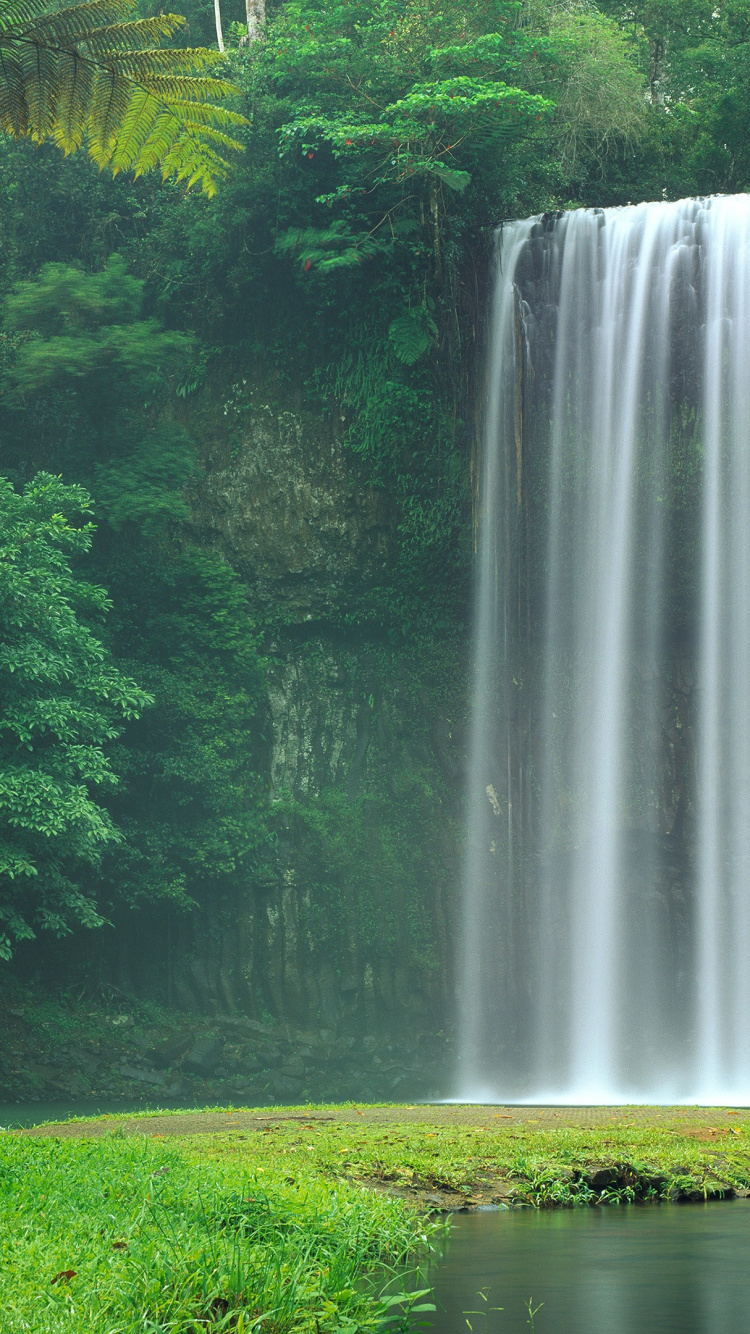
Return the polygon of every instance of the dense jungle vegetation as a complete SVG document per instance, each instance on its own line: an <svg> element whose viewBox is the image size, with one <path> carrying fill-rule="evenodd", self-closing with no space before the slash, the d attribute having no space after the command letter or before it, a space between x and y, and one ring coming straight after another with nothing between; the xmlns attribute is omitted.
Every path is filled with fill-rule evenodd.
<svg viewBox="0 0 750 1334"><path fill-rule="evenodd" d="M153 171L138 177L7 134L0 139L0 727L0 955L7 960L44 932L59 937L161 905L186 915L208 896L221 903L268 880L281 818L264 781L266 662L270 640L286 630L284 609L263 606L220 550L203 541L193 521L193 488L207 466L208 421L231 401L238 421L253 401L312 413L342 436L368 483L385 489L398 509L398 553L378 584L339 602L330 623L343 638L362 633L388 648L418 643L426 653L460 630L471 550L470 458L476 429L475 392L494 227L505 219L558 209L750 189L750 3L746 0L471 0L293 0L269 4L265 24L248 42L244 11L224 0L225 53L216 71L235 85L233 134L243 145L213 197ZM340 792L315 812L284 814L305 821L331 877L348 885L368 859L381 877L410 877L409 830L398 830L399 792L374 817L393 827L396 853L373 852ZM166 36L178 46L215 44L213 5L187 0L185 29Z"/></svg>

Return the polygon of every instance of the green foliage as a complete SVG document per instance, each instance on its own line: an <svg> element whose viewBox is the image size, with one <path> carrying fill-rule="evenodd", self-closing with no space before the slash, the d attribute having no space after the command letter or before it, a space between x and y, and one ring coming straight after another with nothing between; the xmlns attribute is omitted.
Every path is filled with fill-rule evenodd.
<svg viewBox="0 0 750 1334"><path fill-rule="evenodd" d="M150 394L167 376L183 367L192 352L192 340L183 333L166 331L154 317L142 317L144 283L128 273L124 259L114 254L99 273L87 274L73 266L53 262L44 266L36 279L19 284L6 300L3 327L17 337L16 352L6 373L6 385L17 398L63 389L72 382L89 381L92 395L99 396L104 378L120 390L137 380L139 394Z"/></svg>
<svg viewBox="0 0 750 1334"><path fill-rule="evenodd" d="M547 30L548 51L543 79L544 86L553 89L557 108L555 131L563 171L574 172L581 155L589 155L601 168L615 145L631 147L642 138L646 128L646 106L642 76L630 60L627 40L611 21L590 9L573 7L551 12Z"/></svg>
<svg viewBox="0 0 750 1334"><path fill-rule="evenodd" d="M165 1145L145 1136L124 1138L115 1120L109 1134L94 1140L31 1138L4 1134L0 1154L0 1244L4 1330L12 1334L31 1328L75 1334L133 1334L148 1327L166 1334L194 1334L206 1328L249 1334L260 1322L272 1334L333 1334L344 1329L371 1332L393 1321L399 1305L408 1309L420 1294L404 1292L404 1265L437 1227L405 1203L340 1182L327 1182L321 1171L287 1153L275 1161L262 1149L241 1167L230 1157L197 1161L184 1143ZM369 1274L377 1267L379 1279L373 1284Z"/></svg>
<svg viewBox="0 0 750 1334"><path fill-rule="evenodd" d="M316 202L342 214L339 225L361 235L361 245L351 247L361 260L399 245L397 228L407 222L406 245L422 208L444 208L443 192L464 192L471 179L471 145L503 154L505 144L532 139L553 105L542 96L506 82L508 56L514 38L496 41L490 66L480 78L474 74L476 42L488 26L509 27L517 7L501 0L469 18L466 11L414 0L407 8L386 0L359 6L355 17L345 0L323 7L315 0L304 0L279 11L260 57L261 71L282 99L295 88L296 115L279 128L281 154L291 162L322 157L319 172L324 189ZM318 253L309 246L299 255L306 268L325 261L325 248L339 245L340 230L319 227ZM448 44L451 67L442 78L433 77Z"/></svg>
<svg viewBox="0 0 750 1334"><path fill-rule="evenodd" d="M183 427L173 422L164 422L155 427L144 440L140 441L129 456L94 466L94 486L102 512L111 528L117 533L130 524L147 538L160 537L173 524L189 519L189 510L183 490L195 473L197 466L192 439Z"/></svg>
<svg viewBox="0 0 750 1334"><path fill-rule="evenodd" d="M434 343L438 335L438 328L426 307L421 306L409 310L392 322L388 331L388 335L398 359L408 365L412 365L422 357Z"/></svg>
<svg viewBox="0 0 750 1334"><path fill-rule="evenodd" d="M88 3L50 9L46 0L5 0L0 8L0 129L16 137L29 137L38 144L50 139L67 154L84 146L99 168L108 167L114 172L131 169L138 175L160 165L163 176L200 184L210 196L227 170L226 153L242 146L230 133L246 123L242 116L216 104L234 90L230 83L204 75L221 57L206 49L160 49L160 42L173 36L184 21L178 16L161 14L148 18L130 18L137 9L136 0L92 0Z"/></svg>
<svg viewBox="0 0 750 1334"><path fill-rule="evenodd" d="M648 82L652 98L649 155L643 186L655 196L659 179L673 198L683 194L744 191L750 186L750 145L746 131L750 109L750 32L746 0L650 0L634 7L619 0L602 0L601 7L618 20Z"/></svg>
<svg viewBox="0 0 750 1334"><path fill-rule="evenodd" d="M108 866L112 899L131 904L169 900L185 907L261 875L271 851L265 797L259 774L262 744L258 726L265 693L264 663L258 652L258 635L248 610L246 589L223 559L189 548L171 555L160 569L154 569L155 548L140 536L143 547L121 572L110 566L110 587L131 624L123 626L123 649L156 701L156 709L140 724L133 724L123 738L119 755L125 779L111 806L127 841ZM136 576L137 590L127 587Z"/></svg>
<svg viewBox="0 0 750 1334"><path fill-rule="evenodd" d="M373 256L377 250L377 243L370 236L358 234L343 220L337 220L325 229L291 228L278 238L275 249L278 254L296 254L306 271L314 265L323 273L342 267L350 268Z"/></svg>
<svg viewBox="0 0 750 1334"><path fill-rule="evenodd" d="M190 515L185 490L200 472L194 441L185 426L170 416L177 390L194 363L194 340L143 314L144 286L115 255L101 271L91 274L61 263L44 265L37 279L18 285L5 302L5 327L15 340L6 362L3 421L7 454L22 473L29 444L85 483L95 495L100 524L92 556L114 602L109 638L120 663L149 689L156 703L145 719L131 724L115 750L122 783L108 798L110 818L119 830L119 844L105 863L100 886L90 886L112 916L125 906L166 901L183 908L224 889L265 861L269 840L257 777L264 678L257 634L240 581L224 560L176 539Z"/></svg>
<svg viewBox="0 0 750 1334"><path fill-rule="evenodd" d="M91 625L111 606L104 591L79 577L71 562L91 546L91 524L79 522L90 513L90 498L82 488L64 485L56 478L41 474L19 495L5 479L0 479L0 858L0 956L9 958L13 941L33 937L36 926L64 935L75 921L90 926L100 924L94 900L81 889L82 867L99 865L104 847L119 837L107 812L94 795L116 785L117 778L107 753L128 718L135 718L151 698L116 667Z"/></svg>

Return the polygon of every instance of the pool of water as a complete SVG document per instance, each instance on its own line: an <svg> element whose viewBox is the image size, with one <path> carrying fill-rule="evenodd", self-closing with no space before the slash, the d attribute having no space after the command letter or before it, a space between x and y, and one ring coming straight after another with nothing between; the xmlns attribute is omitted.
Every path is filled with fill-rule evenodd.
<svg viewBox="0 0 750 1334"><path fill-rule="evenodd" d="M195 1111L196 1107L182 1106L159 1099L121 1100L72 1097L66 1100L62 1100L0 1104L0 1127L9 1129L29 1127L51 1121L62 1121L72 1117L91 1117L111 1113L130 1113L164 1109L172 1111ZM207 1106L226 1106L225 1100L205 1103L197 1110L202 1110Z"/></svg>
<svg viewBox="0 0 750 1334"><path fill-rule="evenodd" d="M533 1330L546 1334L750 1334L750 1201L549 1211L513 1211L456 1215L441 1260L432 1276L438 1309L429 1326L437 1334L502 1334ZM530 1323L529 1302L538 1310Z"/></svg>

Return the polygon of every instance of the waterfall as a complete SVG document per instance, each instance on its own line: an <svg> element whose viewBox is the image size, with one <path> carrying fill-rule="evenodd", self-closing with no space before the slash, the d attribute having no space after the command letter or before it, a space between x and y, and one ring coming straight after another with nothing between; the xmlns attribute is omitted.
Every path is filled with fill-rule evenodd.
<svg viewBox="0 0 750 1334"><path fill-rule="evenodd" d="M459 961L459 1090L461 1097L589 1102L750 1100L750 195L571 212L512 224L499 232L488 366L486 425L477 481L477 561L467 829Z"/></svg>

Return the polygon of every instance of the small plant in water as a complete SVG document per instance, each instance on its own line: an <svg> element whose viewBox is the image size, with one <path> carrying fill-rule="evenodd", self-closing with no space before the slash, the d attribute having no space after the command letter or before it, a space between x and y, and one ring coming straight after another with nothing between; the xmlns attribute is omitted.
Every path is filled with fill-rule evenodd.
<svg viewBox="0 0 750 1334"><path fill-rule="evenodd" d="M502 1311L504 1308L490 1305L490 1297L491 1287L488 1286L478 1290L477 1295L483 1303L482 1309L474 1310L468 1310L464 1312L468 1329L474 1334L474 1327L468 1318L468 1316L472 1315L480 1317L482 1322L481 1329L486 1334L490 1313Z"/></svg>
<svg viewBox="0 0 750 1334"><path fill-rule="evenodd" d="M535 1309L533 1306L533 1299L529 1298L527 1305L528 1317L527 1322L531 1327L533 1332L535 1329L535 1316L545 1303L540 1303Z"/></svg>
<svg viewBox="0 0 750 1334"><path fill-rule="evenodd" d="M380 1321L383 1328L396 1321L395 1328L392 1324L388 1334L397 1334L401 1331L412 1331L416 1326L429 1324L428 1320L414 1321L414 1314L431 1313L437 1311L434 1303L420 1300L431 1295L431 1287L409 1292L405 1291L392 1295L381 1295L380 1302L382 1308L389 1313Z"/></svg>

